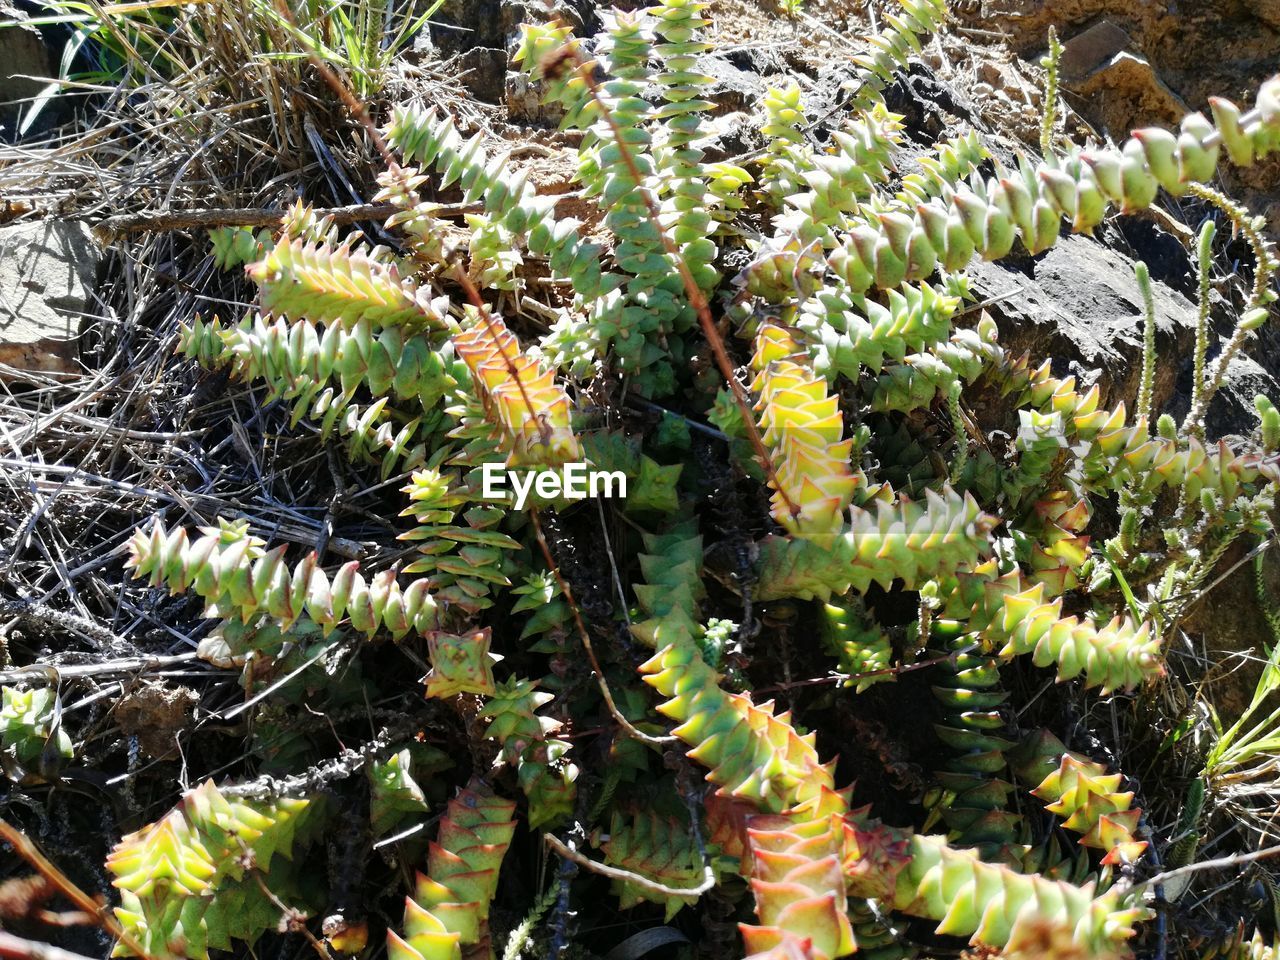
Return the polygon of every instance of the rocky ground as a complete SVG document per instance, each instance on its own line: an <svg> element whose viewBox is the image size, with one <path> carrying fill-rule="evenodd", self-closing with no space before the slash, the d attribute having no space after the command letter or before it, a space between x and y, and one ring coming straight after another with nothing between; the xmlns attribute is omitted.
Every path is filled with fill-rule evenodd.
<svg viewBox="0 0 1280 960"><path fill-rule="evenodd" d="M180 453L138 454L166 404L198 421L203 404L236 404L191 377L143 403L139 384L157 381L172 341L173 319L220 295L231 301L244 290L211 282L199 236L144 235L104 246L90 232L109 213L166 207L168 189L201 163L216 171L217 153L104 159L54 126L104 105L152 118L143 104L87 99L53 104L25 142L0 151L0 364L41 371L34 384L0 367L0 385L25 397L0 411L0 427L38 442L48 463L83 455L95 478L85 498L49 508L70 533L53 547L55 565L94 603L111 605L117 532L154 508L158 498L227 497L221 478L261 484L279 528L302 544L315 538L323 520L289 512L291 498L321 482L300 473L255 479L239 449L253 447L229 427L217 447ZM1220 94L1243 103L1280 62L1280 2L1269 0L957 0L949 29L923 51L886 97L920 143L973 128L1003 158L1037 150L1045 76L1039 62L1051 26L1063 41L1062 84L1067 111L1055 135L1063 140L1117 139L1136 126L1171 123ZM1154 276L1161 356L1189 358L1196 317L1196 280L1190 252L1198 226L1213 210L1185 201L1146 216L1112 220L1093 237L1070 237L1042 256L974 267L974 284L1000 325L1003 343L1045 357L1117 400L1135 394L1143 308L1134 277L1135 260L1147 262ZM464 126L512 146L544 193L571 192L572 147L519 75L507 69L521 23L558 14L589 33L598 25L598 5L583 0L450 0L405 55L389 96L444 101ZM757 105L767 87L792 77L802 83L821 136L840 119L840 92L865 33L888 8L878 1L809 0L795 20L778 15L773 0L712 0L718 52L704 66L716 80L716 152L731 161L759 148ZM1214 603L1197 605L1185 625L1191 654L1211 663L1205 691L1226 715L1246 699L1256 676L1240 657L1267 635L1249 564L1214 588ZM223 177L215 191L218 206L270 206L304 189L323 206L371 198L370 163L358 146L330 157L300 132L298 171L265 185ZM1254 394L1280 395L1280 327L1272 323L1234 366L1207 419L1211 436L1234 436L1252 429ZM0 526L0 568L35 595L55 584L29 571L50 566L49 556L26 557L24 543L60 482L59 474L14 474L5 503L15 518ZM139 734L160 730L128 764L172 764L172 733L190 723L192 706L180 676L166 687L144 687L113 720ZM1248 246L1222 229L1218 240L1214 324L1228 333L1250 280ZM0 30L0 73L55 74L65 33ZM1280 161L1228 173L1221 187L1280 230ZM109 403L52 415L22 391L53 395L82 375ZM1160 366L1155 403L1179 415L1189 404L1190 359ZM98 889L104 831L90 842L83 883ZM0 78L0 101L33 96L40 88L29 80ZM113 794L122 819L155 807ZM54 822L48 833L76 849L69 827ZM69 222L52 229L35 217L56 212ZM127 372L119 358L131 352L146 359ZM173 641L154 623L147 642ZM16 114L0 113L10 143ZM95 445L105 435L115 445L105 453ZM227 168L248 169L227 153Z"/></svg>
<svg viewBox="0 0 1280 960"><path fill-rule="evenodd" d="M909 132L922 143L975 128L1003 159L1037 151L1045 80L1040 62L1052 27L1062 41L1061 81L1065 111L1057 136L1079 142L1118 140L1142 125L1175 125L1189 110L1206 110L1210 95L1242 101L1280 64L1280 6L1273 0L964 0L954 4L952 28L935 40L888 94L889 107L907 116ZM1159 368L1156 401L1178 417L1190 406L1190 344L1194 336L1196 284L1191 252L1201 219L1215 214L1197 202L1183 202L1137 218L1117 218L1092 237L1071 237L1040 258L978 265L973 274L1001 327L1003 342L1055 360L1055 366L1101 386L1105 399L1132 397L1136 390L1143 310L1133 273L1135 260L1146 261L1155 280L1161 354L1186 360ZM832 109L831 123L838 122L839 84L850 75L860 36L892 5L878 0L810 0L794 20L778 15L774 0L713 0L709 7L717 49L704 68L718 80L710 98L718 104L719 149L729 161L760 148L754 109L767 86L798 78L817 115ZM573 164L569 148L557 145L553 122L519 73L507 69L522 23L559 15L589 34L597 25L601 4L580 0L449 0L415 50L418 57L438 58L464 89L476 119L502 138L534 139L543 145L532 163L546 192L568 191ZM1233 361L1227 385L1209 410L1209 433L1217 437L1247 433L1254 423L1253 396L1280 392L1280 327L1269 325L1251 352ZM1230 593L1232 617L1215 625L1211 657L1250 649L1263 626L1252 603L1252 573L1243 571L1218 589ZM1226 169L1222 188L1280 230L1280 157L1246 170ZM1220 276L1215 284L1217 329L1227 334L1248 279L1248 249L1241 239L1228 237L1219 241L1226 258L1243 265L1240 276ZM1252 689L1254 671L1236 671L1223 694L1234 701Z"/></svg>

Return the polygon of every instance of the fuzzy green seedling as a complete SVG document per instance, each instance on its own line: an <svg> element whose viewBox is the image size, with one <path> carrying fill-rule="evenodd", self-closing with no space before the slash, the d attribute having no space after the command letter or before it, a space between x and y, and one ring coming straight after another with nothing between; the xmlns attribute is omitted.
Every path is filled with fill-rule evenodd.
<svg viewBox="0 0 1280 960"><path fill-rule="evenodd" d="M1042 157L1049 158L1053 153L1053 136L1058 114L1058 100L1059 66L1062 54L1062 47L1055 28L1051 25L1048 31L1048 51L1040 62L1046 73L1043 110L1040 133L1040 149Z"/></svg>
<svg viewBox="0 0 1280 960"><path fill-rule="evenodd" d="M1263 449L1269 453L1275 453L1280 450L1280 412L1270 400L1262 395L1256 395L1254 403L1260 419L1260 432Z"/></svg>

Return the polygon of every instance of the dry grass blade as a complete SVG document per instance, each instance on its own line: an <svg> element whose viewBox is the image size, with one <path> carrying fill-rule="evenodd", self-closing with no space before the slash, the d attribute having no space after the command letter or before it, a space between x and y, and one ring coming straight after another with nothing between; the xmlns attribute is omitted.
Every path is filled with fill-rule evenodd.
<svg viewBox="0 0 1280 960"><path fill-rule="evenodd" d="M118 924L104 903L84 892L57 867L44 856L25 834L4 820L0 819L0 835L14 850L21 857L58 888L63 895L85 913L95 917L104 930L121 941L126 947L143 960L152 960L151 954L142 948L140 944Z"/></svg>

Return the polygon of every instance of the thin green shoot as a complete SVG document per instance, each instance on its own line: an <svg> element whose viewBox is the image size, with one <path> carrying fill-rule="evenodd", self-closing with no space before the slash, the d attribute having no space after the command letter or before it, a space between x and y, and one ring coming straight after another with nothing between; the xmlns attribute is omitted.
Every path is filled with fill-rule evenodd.
<svg viewBox="0 0 1280 960"><path fill-rule="evenodd" d="M356 5L340 2L314 7L312 19L301 25L290 22L267 0L255 0L256 10L290 35L300 46L302 50L272 54L270 58L303 58L310 53L345 71L357 96L365 100L376 96L384 86L387 72L395 59L442 6L445 0L435 0L418 16L397 16L392 12L389 0L364 0Z"/></svg>

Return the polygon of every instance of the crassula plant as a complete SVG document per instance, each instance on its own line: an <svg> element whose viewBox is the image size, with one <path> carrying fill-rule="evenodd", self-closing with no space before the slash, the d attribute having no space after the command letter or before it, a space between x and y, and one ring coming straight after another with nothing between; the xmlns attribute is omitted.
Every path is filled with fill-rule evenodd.
<svg viewBox="0 0 1280 960"><path fill-rule="evenodd" d="M773 959L908 955L904 916L1012 956L1120 956L1151 914L1142 885L1150 829L1120 774L1045 732L1017 730L1001 674L1019 659L1095 696L1142 689L1165 673L1165 643L1183 602L1238 537L1265 532L1280 478L1278 419L1265 400L1259 442L1246 449L1207 441L1201 420L1228 360L1198 363L1193 413L1180 425L1150 409L1155 354L1146 355L1136 413L1001 347L992 318L970 304L969 262L1044 251L1062 235L1205 188L1222 162L1247 165L1280 147L1280 78L1265 84L1248 110L1219 99L1172 130L1142 129L1122 143L999 164L972 133L915 151L881 95L896 70L944 23L943 0L904 0L859 60L846 115L819 145L798 86L770 90L758 119L767 148L742 162L708 161L703 3L663 0L645 11L612 13L590 45L559 24L526 26L517 60L577 135L577 184L600 213L589 231L534 188L526 170L441 112L396 107L382 129L389 162L379 181L398 249L370 245L297 206L278 232L227 231L214 239L220 264L247 269L259 299L244 318L199 318L184 329L179 349L198 363L256 383L353 458L401 480L409 562L373 569L271 546L240 520L192 532L155 520L129 541L127 567L157 587L197 594L228 631L412 644L431 663L424 693L461 711L480 765L431 828L434 839L387 950L397 960L488 956L490 902L503 885L506 850L526 829L545 831L553 852L609 876L624 908L652 901L671 918L715 887L751 892L740 904L743 955ZM263 929L246 875L247 858L286 903L291 839L326 816L310 795L237 802L204 785L163 820L123 841L108 863L125 898L118 917L155 951L192 956ZM838 745L752 689L742 644L768 647L774 606L819 626L790 640L831 656L850 706L908 662L930 660L939 765L915 824L860 805L835 765ZM534 496L525 510L483 495L484 465L539 472L581 461L626 475L628 498L600 506L627 516L625 539L607 546L622 600L584 610L542 528L598 506ZM1254 245L1258 283L1222 356L1239 351L1268 314L1273 253L1245 212L1232 210ZM707 448L749 520L727 570L707 566L728 535L707 498ZM504 668L584 650L595 685L566 689L554 669L529 677ZM426 192L454 191L471 209L462 240ZM372 781L421 801L400 761ZM1038 808L1054 813L1078 844L1045 843ZM663 761L672 751L706 773L700 786ZM661 417L624 415L631 397ZM636 803L618 783L645 782Z"/></svg>

